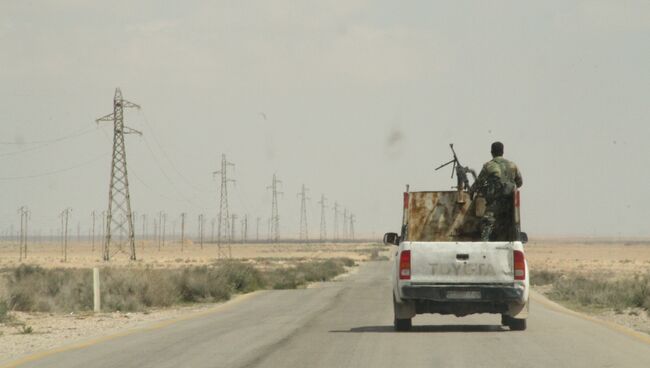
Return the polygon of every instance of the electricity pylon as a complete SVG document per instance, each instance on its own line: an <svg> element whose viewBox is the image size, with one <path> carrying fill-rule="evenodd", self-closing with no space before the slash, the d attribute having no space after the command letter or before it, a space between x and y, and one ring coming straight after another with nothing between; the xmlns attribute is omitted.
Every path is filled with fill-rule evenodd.
<svg viewBox="0 0 650 368"><path fill-rule="evenodd" d="M272 184L266 188L272 190L272 206L270 222L270 231L271 235L270 237L273 242L277 243L279 239L280 217L279 217L277 197L283 193L278 191L278 185L282 181L278 180L275 172L273 175Z"/></svg>
<svg viewBox="0 0 650 368"><path fill-rule="evenodd" d="M221 170L214 172L213 175L219 175L221 176L219 212L217 234L217 241L218 257L219 259L227 257L222 247L225 238L228 238L229 230L229 220L230 222L228 204L228 183L236 180L228 178L228 167L232 167L234 168L235 164L227 161L225 154L222 154L221 166ZM228 258L232 256L230 243L228 241Z"/></svg>
<svg viewBox="0 0 650 368"><path fill-rule="evenodd" d="M131 260L136 260L135 245L135 239L130 199L124 134L142 134L141 132L125 126L123 112L124 108L141 108L137 104L124 100L120 89L116 88L113 104L114 109L112 113L96 119L96 122L106 121L113 122L114 133L110 182L109 187L109 199L106 228L106 236L103 246L103 260L108 262L114 253L123 251L123 244L116 244L116 250L111 249L113 236L122 237L126 235Z"/></svg>
<svg viewBox="0 0 650 368"><path fill-rule="evenodd" d="M67 251L68 235L68 231L69 215L72 210L71 208L67 208L60 213L62 229L62 239L63 262L67 262Z"/></svg>
<svg viewBox="0 0 650 368"><path fill-rule="evenodd" d="M248 230L248 215L246 214L241 220L241 243L245 243L247 242Z"/></svg>
<svg viewBox="0 0 650 368"><path fill-rule="evenodd" d="M326 214L325 210L327 207L326 203L327 199L324 195L323 193L321 196L321 200L317 203L321 205L320 231L320 233L319 238L321 242L325 241L327 237L326 228Z"/></svg>
<svg viewBox="0 0 650 368"><path fill-rule="evenodd" d="M307 218L306 201L309 199L306 194L308 190L303 183L301 190L297 195L301 199L300 218L300 230L299 237L301 241L308 241L308 227Z"/></svg>
<svg viewBox="0 0 650 368"><path fill-rule="evenodd" d="M333 236L333 240L338 242L339 238L339 231L338 222L339 224L338 217L340 212L339 210L339 206L337 202L335 202L333 208L334 215Z"/></svg>
<svg viewBox="0 0 650 368"><path fill-rule="evenodd" d="M355 238L354 225L356 221L356 217L354 214L350 214L349 219L349 237L351 240L355 240Z"/></svg>
<svg viewBox="0 0 650 368"><path fill-rule="evenodd" d="M199 238L200 248L203 249L204 227L204 215L202 214L201 213L198 217L198 232Z"/></svg>

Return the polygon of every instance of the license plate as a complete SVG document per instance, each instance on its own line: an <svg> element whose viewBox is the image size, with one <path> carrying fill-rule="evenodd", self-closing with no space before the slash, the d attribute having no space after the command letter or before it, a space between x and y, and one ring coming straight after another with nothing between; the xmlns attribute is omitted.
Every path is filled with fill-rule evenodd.
<svg viewBox="0 0 650 368"><path fill-rule="evenodd" d="M479 291L447 291L446 295L447 299L481 299L481 292Z"/></svg>

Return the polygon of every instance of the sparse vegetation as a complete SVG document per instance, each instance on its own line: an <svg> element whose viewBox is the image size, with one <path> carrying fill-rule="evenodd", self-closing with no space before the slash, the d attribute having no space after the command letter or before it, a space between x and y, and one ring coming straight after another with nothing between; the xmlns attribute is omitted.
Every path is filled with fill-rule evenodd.
<svg viewBox="0 0 650 368"><path fill-rule="evenodd" d="M642 308L650 311L650 274L623 279L610 279L596 275L590 276L574 274L564 275L556 272L542 271L531 274L531 281L535 285L551 284L552 288L548 294L552 299L578 305L584 307L609 308L620 311L625 308Z"/></svg>
<svg viewBox="0 0 650 368"><path fill-rule="evenodd" d="M0 299L0 323L4 323L8 318L8 309L7 302L4 300Z"/></svg>
<svg viewBox="0 0 650 368"><path fill-rule="evenodd" d="M296 288L311 282L328 280L345 271L345 267L354 266L354 261L346 258L317 261L302 262L286 268L278 268L261 271L249 264L237 261L218 262L211 266L195 266L177 269L135 268L106 268L101 271L102 307L103 311L138 311L153 307L167 307L175 304L195 302L214 302L227 300L235 293L244 293L265 288L283 289ZM0 303L0 322L9 310L37 312L66 312L91 310L93 306L91 269L46 269L35 266L21 265L10 273L8 283L9 299L7 303Z"/></svg>

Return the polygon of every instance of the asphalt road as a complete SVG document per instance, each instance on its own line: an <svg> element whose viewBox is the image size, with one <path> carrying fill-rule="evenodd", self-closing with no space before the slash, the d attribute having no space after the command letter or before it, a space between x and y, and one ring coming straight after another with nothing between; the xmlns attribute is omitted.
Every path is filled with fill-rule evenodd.
<svg viewBox="0 0 650 368"><path fill-rule="evenodd" d="M21 367L299 367L587 367L650 367L650 343L621 331L565 312L533 299L527 331L513 332L499 325L500 319L498 315L478 315L461 318L433 315L420 315L415 318L413 332L395 333L392 327L392 310L389 274L390 267L387 262L371 262L361 266L357 272L338 282L325 283L304 290L265 291L226 305L211 313L101 341L89 343L83 347L55 353L29 357Z"/></svg>

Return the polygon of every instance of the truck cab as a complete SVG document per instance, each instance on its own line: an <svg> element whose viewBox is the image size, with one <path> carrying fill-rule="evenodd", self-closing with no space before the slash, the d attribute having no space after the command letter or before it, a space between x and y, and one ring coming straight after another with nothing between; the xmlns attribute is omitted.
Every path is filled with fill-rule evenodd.
<svg viewBox="0 0 650 368"><path fill-rule="evenodd" d="M433 313L461 316L478 313L492 313L502 315L502 324L513 330L525 330L529 307L529 274L523 245L527 240L527 234L520 232L519 208L520 198L519 190L514 192L512 200L512 210L505 220L498 221L500 227L497 236L489 241L482 241L480 224L485 208L485 202L480 196L472 200L466 191L442 191L404 192L403 219L400 233L386 233L384 243L397 246L392 272L394 315L394 328L399 331L410 330L413 318L418 314Z"/></svg>

